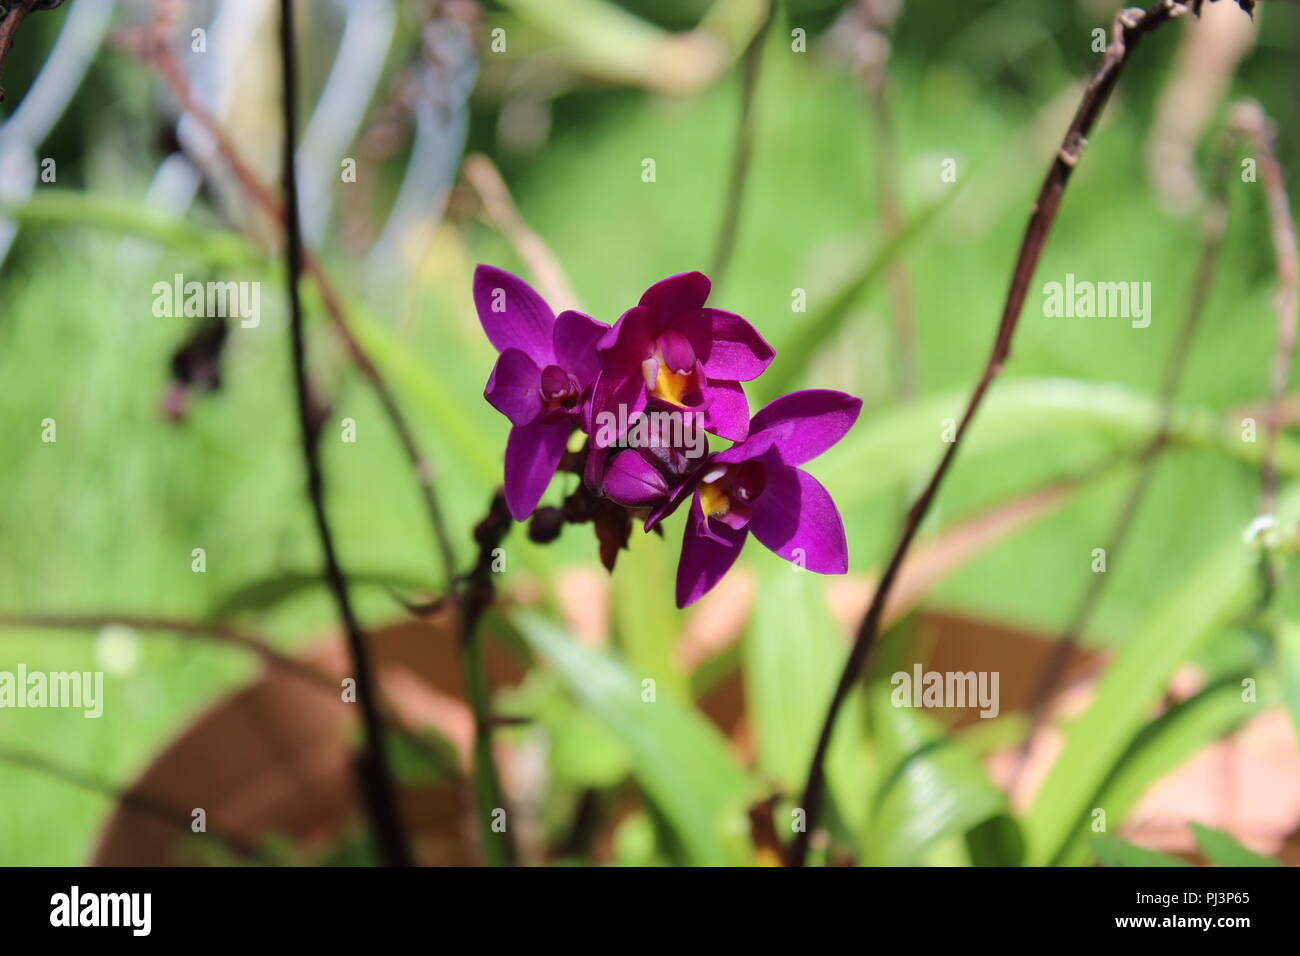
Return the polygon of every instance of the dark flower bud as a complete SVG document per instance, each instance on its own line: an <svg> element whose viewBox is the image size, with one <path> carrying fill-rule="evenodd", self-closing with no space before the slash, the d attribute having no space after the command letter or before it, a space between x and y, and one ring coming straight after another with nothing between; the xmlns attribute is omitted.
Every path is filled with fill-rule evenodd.
<svg viewBox="0 0 1300 956"><path fill-rule="evenodd" d="M529 539L536 543L543 544L551 542L560 536L565 523L565 515L561 509L554 507L543 507L537 509L533 515L528 530Z"/></svg>

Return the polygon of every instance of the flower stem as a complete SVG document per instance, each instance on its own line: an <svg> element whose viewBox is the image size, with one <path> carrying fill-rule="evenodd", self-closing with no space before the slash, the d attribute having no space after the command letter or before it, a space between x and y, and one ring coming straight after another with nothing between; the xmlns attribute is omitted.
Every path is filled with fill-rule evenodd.
<svg viewBox="0 0 1300 956"><path fill-rule="evenodd" d="M324 573L345 631L355 674L365 736L364 750L357 763L363 799L379 851L388 866L408 866L412 862L384 744L384 737L363 632L352 607L345 578L338 559L324 504L323 479L318 446L318 426L313 418L306 367L305 342L299 286L303 262L303 246L299 215L295 165L296 77L292 0L280 0L280 44L282 81L284 217L287 263L287 289L292 347L292 363L303 458L307 474L307 490L324 559Z"/></svg>
<svg viewBox="0 0 1300 956"><path fill-rule="evenodd" d="M494 599L493 567L499 547L509 532L513 522L501 490L494 492L487 514L473 530L479 553L475 566L464 578L460 589L459 610L461 617L461 648L465 662L467 693L474 719L474 748L473 771L475 818L478 824L483 854L489 864L495 866L513 866L519 859L510 827L512 823L492 751L492 734L493 724L484 645L477 632L482 616ZM504 812L504 828L498 831L494 828L497 810Z"/></svg>
<svg viewBox="0 0 1300 956"><path fill-rule="evenodd" d="M1079 107L1049 167L1023 237L993 346L959 423L953 441L948 444L934 472L908 512L904 526L862 622L832 698L815 749L800 804L805 813L804 828L796 833L788 854L789 866L803 866L819 816L824 794L824 766L839 711L858 678L879 635L882 616L889 595L913 541L951 465L965 433L988 390L1008 358L1028 288L1061 203L1062 195L1086 144L1086 138L1108 100L1131 53L1147 33L1187 11L1187 5L1176 0L1162 0L1145 10L1129 9L1117 14L1103 62L1086 87Z"/></svg>
<svg viewBox="0 0 1300 956"><path fill-rule="evenodd" d="M1257 103L1248 101L1236 105L1232 112L1232 127L1252 143L1257 154L1258 168L1265 186L1278 288L1274 300L1277 323L1276 341L1271 372L1271 396L1266 425L1266 443L1261 465L1260 514L1270 515L1274 512L1277 487L1276 448L1281 425L1282 408L1290 377L1290 370L1296 346L1297 311L1300 306L1300 253L1283 171L1277 159L1274 144L1276 133L1274 126Z"/></svg>
<svg viewBox="0 0 1300 956"><path fill-rule="evenodd" d="M738 123L731 170L726 201L712 259L710 275L715 286L721 286L723 277L731 260L739 225L743 197L751 160L754 134L753 108L766 37L776 13L776 0L768 0L767 8L762 21L743 54L742 63L742 83Z"/></svg>

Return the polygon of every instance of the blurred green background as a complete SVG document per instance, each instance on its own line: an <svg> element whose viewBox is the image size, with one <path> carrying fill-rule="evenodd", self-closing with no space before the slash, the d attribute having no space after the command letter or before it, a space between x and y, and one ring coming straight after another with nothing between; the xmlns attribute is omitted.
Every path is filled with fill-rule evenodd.
<svg viewBox="0 0 1300 956"><path fill-rule="evenodd" d="M289 571L315 571L320 556L302 493L279 260L251 242L245 266L212 265L213 236L257 233L218 191L205 190L172 242L123 238L165 153L174 115L154 75L131 54L107 45L36 155L57 158L57 183L36 185L0 278L0 501L0 612L132 613L201 619L242 586ZM908 218L942 205L901 257L912 277L922 399L909 414L891 393L890 305L883 280L869 283L792 384L843 389L865 398L865 415L849 439L812 466L845 516L853 572L873 570L892 544L901 493L916 491L942 450L941 419L958 414L991 340L1030 201L1095 56L1090 31L1109 22L1108 4L1022 0L910 0L902 5L888 66L899 153L891 188ZM1142 444L1151 429L1150 405L1188 295L1199 237L1196 214L1170 212L1153 189L1144 160L1158 97L1172 75L1188 26L1178 23L1151 37L1131 65L1071 185L1027 303L1012 359L949 478L926 534ZM479 79L468 102L468 148L496 161L525 220L556 253L588 313L610 323L659 277L709 265L726 195L741 84L733 46L719 77L680 93L601 75L524 4L485 4L478 21ZM753 159L733 261L709 302L747 316L782 355L887 238L879 216L876 144L862 84L837 37L845 5L791 0L770 30L757 89ZM478 328L468 289L474 263L489 262L531 278L508 241L478 218L459 183L432 243L371 282L347 233L387 214L411 144L410 124L399 121L388 157L359 167L359 184L340 184L323 256L361 327L394 347L382 362L431 457L462 562L498 474L508 424L480 398L494 355ZM194 715L257 672L257 662L230 649L171 636L142 635L125 662L91 632L8 629L0 636L0 668L106 670L107 708L99 721L57 709L0 712L0 741L125 784ZM334 406L323 444L329 507L346 569L439 589L433 544L402 454L368 387L345 362L311 295L311 354ZM1162 458L1122 563L1086 636L1092 645L1121 645L1153 606L1185 580L1197 557L1234 538L1255 514L1259 475L1243 455L1209 442L1173 445ZM933 590L931 603L1053 634L1087 584L1091 549L1103 545L1132 471L1122 469L1089 484L1058 511L982 551ZM1273 270L1261 187L1232 180L1226 248L1182 390L1183 405L1221 413L1265 399L1274 337ZM231 330L219 392L196 396L180 425L160 414L172 356L194 320L153 317L151 285L180 272L192 277L264 279L260 328ZM26 769L0 765L0 863L67 864L85 861L111 802ZM1230 88L1257 97L1279 124L1282 160L1297 156L1300 5L1275 2ZM1122 320L1044 318L1039 289L1070 272L1083 279L1151 282L1155 317L1146 330ZM310 589L243 618L288 650L331 630L334 610L324 590ZM542 584L572 565L596 565L595 544L582 528L542 550L517 531L507 543L511 572ZM28 20L5 72L6 111L20 102L76 1ZM235 142L274 163L276 93L253 90L224 114ZM305 100L318 95L340 14L326 3L303 5ZM429 5L398 2L395 36L370 114L414 57ZM689 0L618 4L665 31L690 30L711 4ZM395 620L401 611L384 587L355 588L366 621ZM211 7L179 3L177 47ZM115 26L147 21L150 5L124 3ZM334 440L341 417L356 419L357 443ZM1016 389L1017 379L1074 379L1070 385ZM507 53L489 52L491 28L506 29ZM770 570L771 556L751 547L741 561ZM791 312L792 289L807 290L808 313ZM790 51L793 28L808 31L807 53ZM57 443L40 441L44 418L57 420ZM206 573L191 572L192 548L206 549ZM941 181L943 159L956 159L957 183ZM599 21L576 18L565 30L580 35ZM645 157L656 160L656 182L641 181ZM760 381L750 392L752 407L770 398ZM666 533L674 553L681 528L678 514ZM342 194L365 186L360 212Z"/></svg>

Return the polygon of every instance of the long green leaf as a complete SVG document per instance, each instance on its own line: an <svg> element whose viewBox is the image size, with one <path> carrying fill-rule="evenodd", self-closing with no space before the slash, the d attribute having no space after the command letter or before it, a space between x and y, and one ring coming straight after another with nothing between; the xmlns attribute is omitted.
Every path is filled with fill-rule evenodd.
<svg viewBox="0 0 1300 956"><path fill-rule="evenodd" d="M485 485L491 486L501 482L501 462L492 454L486 434L465 411L465 396L458 396L448 389L426 359L402 343L393 332L364 308L351 301L348 306L350 327L366 352L382 372L416 400L428 419L453 442L462 462L472 467L477 478Z"/></svg>
<svg viewBox="0 0 1300 956"><path fill-rule="evenodd" d="M1141 731L1118 761L1096 800L1096 806L1105 810L1108 820L1114 823L1122 820L1151 784L1173 770L1214 741L1259 712L1258 705L1243 703L1240 683L1235 675L1211 683L1197 693L1173 706Z"/></svg>
<svg viewBox="0 0 1300 956"><path fill-rule="evenodd" d="M657 535L634 533L626 551L620 552L613 579L612 612L618 645L630 669L639 679L654 678L661 689L668 689L684 700L689 698L687 678L674 655L675 645L683 619L667 596L673 594L676 551L674 545Z"/></svg>
<svg viewBox="0 0 1300 956"><path fill-rule="evenodd" d="M846 651L846 643L831 618L826 602L824 580L813 574L800 572L792 564L764 560L756 607L742 648L747 708L755 738L758 767L788 794L798 793L803 785L829 698L834 689ZM856 693L847 706L828 755L828 789L842 820L860 836L866 821L866 804L859 798L869 779L860 700Z"/></svg>
<svg viewBox="0 0 1300 956"><path fill-rule="evenodd" d="M920 862L926 850L947 839L961 836L984 822L1006 812L1006 797L990 782L978 758L928 716L912 708L894 706L887 688L879 683L873 687L871 711L873 715L873 738L879 748L883 777L874 800L870 841L864 849L864 860L874 865L910 865Z"/></svg>
<svg viewBox="0 0 1300 956"><path fill-rule="evenodd" d="M960 191L960 187L954 187L933 200L905 223L901 230L878 248L849 280L835 292L823 307L812 314L779 343L778 356L764 376L754 386L765 399L774 398L788 391L799 383L818 351L832 343L851 313L851 308L867 288L877 281L894 259L914 241Z"/></svg>
<svg viewBox="0 0 1300 956"><path fill-rule="evenodd" d="M685 59L672 53L687 42L685 37L673 34L607 0L501 0L503 6L548 35L556 54L583 71L605 79L676 91L697 85L710 76L707 68L702 70L699 65L711 63L719 70L748 43L762 19L764 0L726 0L710 4L708 39L715 42L698 49L704 38L695 37L697 54Z"/></svg>
<svg viewBox="0 0 1300 956"><path fill-rule="evenodd" d="M1189 863L1173 856L1143 848L1106 834L1097 834L1092 837L1089 844L1098 861L1108 867L1188 867Z"/></svg>
<svg viewBox="0 0 1300 956"><path fill-rule="evenodd" d="M1088 808L1094 807L1104 782L1135 737L1175 667L1194 653L1201 642L1243 604L1255 583L1255 556L1239 538L1235 538L1204 562L1173 594L1166 596L1143 625L1132 635L1108 670L1090 707L1068 730L1065 745L1024 821L1030 865L1044 865L1053 861L1076 838ZM1281 512L1293 516L1300 499L1293 488L1282 502Z"/></svg>
<svg viewBox="0 0 1300 956"><path fill-rule="evenodd" d="M249 581L218 597L207 614L210 620L219 621L233 614L248 612L264 612L308 590L326 586L321 571L294 571L281 572ZM391 587L412 591L428 585L409 574L368 571L349 571L348 578L352 585L364 584L379 587Z"/></svg>
<svg viewBox="0 0 1300 956"><path fill-rule="evenodd" d="M68 189L42 188L21 204L0 206L2 214L23 224L57 226L83 225L99 228L109 232L147 238L165 246L189 252L211 264L232 267L246 267L257 261L247 240L238 233L209 225L199 225L157 211L136 200Z"/></svg>
<svg viewBox="0 0 1300 956"><path fill-rule="evenodd" d="M1156 398L1116 383L1052 378L1028 378L1004 381L991 392L963 446L963 456L979 455L1038 438L1089 432L1130 440L1136 446L1147 440L1158 426L1161 406ZM942 450L943 420L959 417L969 395L963 390L920 401L859 425L817 462L818 476L843 502L860 501L895 488L934 464ZM1250 465L1258 464L1265 443L1242 442L1237 431L1224 417L1212 411L1182 408L1174 416L1169 440L1181 446L1212 449ZM1278 471L1285 476L1300 475L1300 443L1287 437L1277 444Z"/></svg>
<svg viewBox="0 0 1300 956"><path fill-rule="evenodd" d="M636 779L675 834L688 862L699 865L724 865L748 862L750 855L744 813L752 793L749 778L733 758L720 734L696 711L669 694L658 694L648 701L645 688L616 655L596 653L576 643L556 625L536 613L517 613L515 623L529 647L553 668L570 692L622 741L629 754Z"/></svg>
<svg viewBox="0 0 1300 956"><path fill-rule="evenodd" d="M1243 846L1230 835L1224 832L1192 821L1190 826L1199 849L1215 865L1223 867L1278 867L1282 865L1279 861L1255 852Z"/></svg>

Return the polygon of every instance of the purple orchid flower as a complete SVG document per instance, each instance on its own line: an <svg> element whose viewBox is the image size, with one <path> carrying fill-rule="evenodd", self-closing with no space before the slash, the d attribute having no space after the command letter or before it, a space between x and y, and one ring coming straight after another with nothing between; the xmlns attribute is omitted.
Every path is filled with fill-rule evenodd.
<svg viewBox="0 0 1300 956"><path fill-rule="evenodd" d="M805 390L780 397L758 412L749 424L747 440L711 457L698 473L685 528L676 584L677 607L688 607L713 587L733 565L750 531L769 550L814 572L839 574L847 571L847 546L842 520L829 494L818 481L798 467L835 445L855 422L861 409L861 400L836 390Z"/></svg>
<svg viewBox="0 0 1300 956"><path fill-rule="evenodd" d="M749 431L748 405L740 383L757 378L773 360L774 351L749 322L736 314L704 306L711 288L710 280L698 271L671 276L651 286L641 297L639 304L626 312L600 342L601 370L591 403L594 415L613 414L621 408L626 416L633 416L651 403L661 408L685 410L701 416L705 430L732 441L744 441ZM611 445L592 432L598 444Z"/></svg>
<svg viewBox="0 0 1300 956"><path fill-rule="evenodd" d="M654 509L647 521L646 530L669 512L664 507L673 501L680 502L694 475L705 462L708 452L707 439L696 417L677 409L644 415L644 420L622 434L619 447L591 447L584 477L589 487L625 508L636 511Z"/></svg>
<svg viewBox="0 0 1300 956"><path fill-rule="evenodd" d="M518 277L495 267L479 265L474 274L473 291L478 315L487 337L500 353L484 391L486 400L511 421L504 462L504 494L514 519L524 521L536 507L556 471L575 425L582 425L600 366L597 345L610 328L577 311L564 311L557 317L538 293Z"/></svg>

